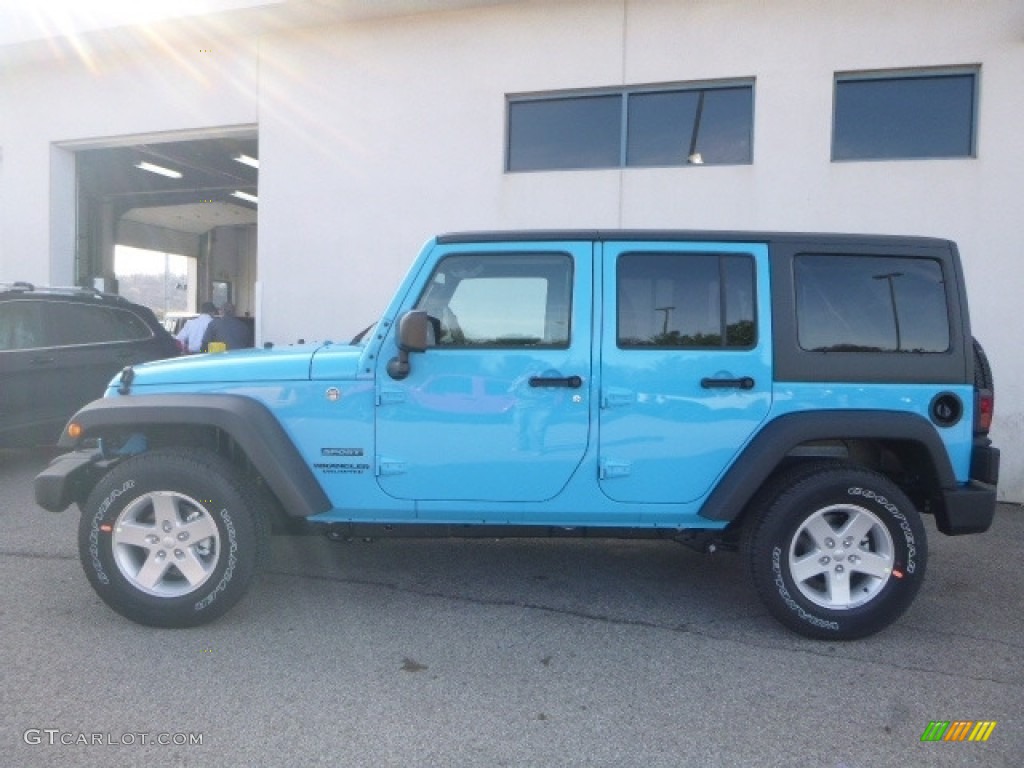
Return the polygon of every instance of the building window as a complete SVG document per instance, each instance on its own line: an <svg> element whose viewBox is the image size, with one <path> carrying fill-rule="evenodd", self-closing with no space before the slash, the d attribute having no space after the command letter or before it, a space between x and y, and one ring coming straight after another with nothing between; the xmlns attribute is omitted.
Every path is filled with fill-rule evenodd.
<svg viewBox="0 0 1024 768"><path fill-rule="evenodd" d="M621 255L617 267L618 300L617 319L617 345L625 349L673 348L679 349L752 348L756 343L754 304L754 260L746 254L652 253L629 253Z"/></svg>
<svg viewBox="0 0 1024 768"><path fill-rule="evenodd" d="M950 342L946 291L940 263L931 259L872 256L852 256L804 254L795 258L796 303L799 345L804 350L823 352L869 352L942 353L948 351Z"/></svg>
<svg viewBox="0 0 1024 768"><path fill-rule="evenodd" d="M836 76L832 160L869 160L968 157L974 156L976 116L977 70L952 72L882 75L840 75Z"/></svg>
<svg viewBox="0 0 1024 768"><path fill-rule="evenodd" d="M752 155L752 86L628 94L628 129L626 161L627 166L674 166L690 164L750 164Z"/></svg>
<svg viewBox="0 0 1024 768"><path fill-rule="evenodd" d="M508 108L508 140L506 170L519 171L714 164L748 164L752 162L753 83L634 89L554 96L535 96L509 99Z"/></svg>
<svg viewBox="0 0 1024 768"><path fill-rule="evenodd" d="M542 99L509 103L509 134L508 171L537 170L549 170L614 167L619 165L621 152L621 95L605 95L568 98Z"/></svg>

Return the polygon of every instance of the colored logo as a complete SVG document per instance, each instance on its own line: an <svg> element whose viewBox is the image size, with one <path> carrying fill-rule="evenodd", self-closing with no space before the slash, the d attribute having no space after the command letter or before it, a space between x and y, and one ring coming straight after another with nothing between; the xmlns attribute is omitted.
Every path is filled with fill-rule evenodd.
<svg viewBox="0 0 1024 768"><path fill-rule="evenodd" d="M972 741L983 742L988 740L996 725L997 721L931 721L922 735L920 740L929 742L942 741Z"/></svg>

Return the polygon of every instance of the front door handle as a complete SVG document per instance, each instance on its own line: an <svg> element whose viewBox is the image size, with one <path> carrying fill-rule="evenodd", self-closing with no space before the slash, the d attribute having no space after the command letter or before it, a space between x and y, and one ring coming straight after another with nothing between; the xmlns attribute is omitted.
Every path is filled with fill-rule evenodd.
<svg viewBox="0 0 1024 768"><path fill-rule="evenodd" d="M530 387L560 387L576 389L582 387L582 377L575 375L565 377L551 377L533 376L529 378L528 382Z"/></svg>
<svg viewBox="0 0 1024 768"><path fill-rule="evenodd" d="M734 388L744 390L749 390L754 388L755 384L755 380L748 376L737 378L702 378L700 383L702 388L707 389Z"/></svg>

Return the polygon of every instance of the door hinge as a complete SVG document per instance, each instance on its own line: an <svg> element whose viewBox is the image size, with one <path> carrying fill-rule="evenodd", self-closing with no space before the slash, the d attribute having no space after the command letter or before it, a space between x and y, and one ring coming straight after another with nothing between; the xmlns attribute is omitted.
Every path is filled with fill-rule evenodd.
<svg viewBox="0 0 1024 768"><path fill-rule="evenodd" d="M632 462L610 459L601 459L600 463L599 476L601 480L626 477L630 476L631 472Z"/></svg>
<svg viewBox="0 0 1024 768"><path fill-rule="evenodd" d="M382 389L378 391L376 398L376 403L378 406L390 404L398 404L406 401L406 394L404 390L390 389Z"/></svg>
<svg viewBox="0 0 1024 768"><path fill-rule="evenodd" d="M606 409L630 405L635 402L635 393L631 390L615 387L611 387L604 390L601 402L602 408Z"/></svg>
<svg viewBox="0 0 1024 768"><path fill-rule="evenodd" d="M402 474L406 472L408 467L407 462L393 459L378 455L376 458L376 476L389 476Z"/></svg>

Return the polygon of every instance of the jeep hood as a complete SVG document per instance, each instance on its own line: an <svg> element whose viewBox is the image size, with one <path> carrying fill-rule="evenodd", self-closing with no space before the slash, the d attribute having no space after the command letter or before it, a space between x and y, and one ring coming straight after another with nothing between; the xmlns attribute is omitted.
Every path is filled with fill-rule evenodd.
<svg viewBox="0 0 1024 768"><path fill-rule="evenodd" d="M274 349L252 349L188 356L163 360L132 366L134 374L131 387L188 384L204 384L310 380L313 368L313 359L317 358L319 369L329 359L331 372L339 378L351 377L357 369L362 348L327 344L322 346L303 346ZM122 381L120 372L111 382L110 386L115 387Z"/></svg>

